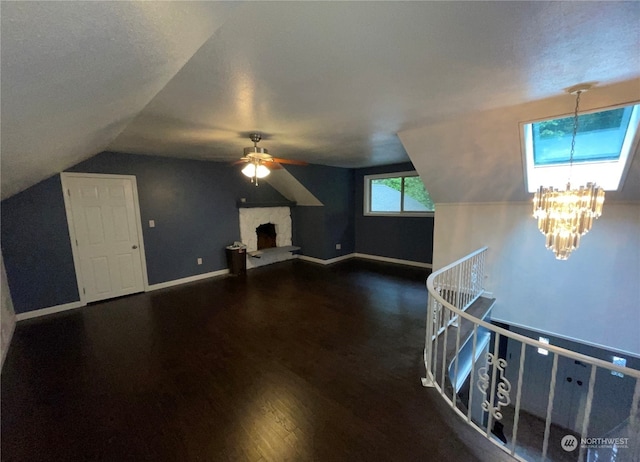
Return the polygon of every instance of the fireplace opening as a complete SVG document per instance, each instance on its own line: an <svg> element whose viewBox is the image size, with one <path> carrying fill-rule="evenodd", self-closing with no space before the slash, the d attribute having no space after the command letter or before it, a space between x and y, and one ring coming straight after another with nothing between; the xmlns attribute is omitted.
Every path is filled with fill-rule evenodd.
<svg viewBox="0 0 640 462"><path fill-rule="evenodd" d="M276 248L276 235L277 237L275 226L273 223L266 223L262 224L256 228L257 242L257 250L272 248Z"/></svg>

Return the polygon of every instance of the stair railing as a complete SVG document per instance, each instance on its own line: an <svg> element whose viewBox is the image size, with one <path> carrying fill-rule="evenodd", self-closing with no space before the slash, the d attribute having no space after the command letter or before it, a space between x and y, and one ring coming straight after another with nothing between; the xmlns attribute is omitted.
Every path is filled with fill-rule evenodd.
<svg viewBox="0 0 640 462"><path fill-rule="evenodd" d="M578 450L578 461L584 461L590 443L589 432L597 428L598 416L592 416L596 379L603 372L619 375L635 382L628 413L619 420L629 419L629 434L618 452L617 461L626 460L625 454L632 458L640 452L640 371L552 345L515 333L479 319L465 312L484 292L485 266L487 247L483 247L431 274L426 282L429 294L424 355L426 375L422 380L424 387L434 387L451 408L468 424L496 445L519 460L526 460L519 455L518 433L523 403L522 398L523 377L528 349L544 350L553 357L545 416L542 446L539 450L539 461L551 460L549 444L554 412L554 396L557 388L559 359L567 358L585 365L589 373L588 389L584 406L580 410L581 421L575 434L567 434L561 441L563 451ZM502 336L520 343L516 383L512 384L507 378L507 359L499 356L499 347ZM473 341L471 368L459 368L457 364L461 342ZM468 393L463 404L456 386L460 369L464 369L468 375ZM492 333L492 343L478 355L481 350L478 333L482 327ZM495 422L508 426L509 442L495 436ZM460 321L472 324L469 339L461 338ZM502 422L507 407L514 412L511 422ZM481 400L481 417L478 417L477 399ZM453 377L447 374L453 360ZM455 345L449 336L455 334Z"/></svg>

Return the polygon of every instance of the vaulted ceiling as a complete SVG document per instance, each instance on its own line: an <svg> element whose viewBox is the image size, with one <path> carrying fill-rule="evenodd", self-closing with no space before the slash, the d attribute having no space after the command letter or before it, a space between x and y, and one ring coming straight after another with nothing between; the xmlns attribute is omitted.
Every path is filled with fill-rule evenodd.
<svg viewBox="0 0 640 462"><path fill-rule="evenodd" d="M252 130L264 133L262 145L275 155L340 167L363 167L412 160L437 202L525 200L519 123L572 112L574 99L563 90L580 82L596 82L596 88L583 97L585 110L640 100L640 2L35 2L1 2L1 28L1 186L3 199L103 150L225 161L239 158ZM619 199L640 200L640 156L636 156Z"/></svg>

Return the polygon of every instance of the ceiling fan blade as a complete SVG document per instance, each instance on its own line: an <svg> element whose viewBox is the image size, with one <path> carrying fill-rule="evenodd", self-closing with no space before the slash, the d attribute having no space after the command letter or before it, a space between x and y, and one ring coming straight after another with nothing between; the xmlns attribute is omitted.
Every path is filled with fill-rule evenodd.
<svg viewBox="0 0 640 462"><path fill-rule="evenodd" d="M280 165L280 163L273 161L272 162L264 163L264 165L268 167L271 170L283 169L282 165Z"/></svg>
<svg viewBox="0 0 640 462"><path fill-rule="evenodd" d="M303 161L287 159L273 157L272 160L279 163L284 164L299 165L304 166L308 165L308 163Z"/></svg>
<svg viewBox="0 0 640 462"><path fill-rule="evenodd" d="M240 158L242 159L232 162L232 165L236 165L248 162L250 160L246 158Z"/></svg>

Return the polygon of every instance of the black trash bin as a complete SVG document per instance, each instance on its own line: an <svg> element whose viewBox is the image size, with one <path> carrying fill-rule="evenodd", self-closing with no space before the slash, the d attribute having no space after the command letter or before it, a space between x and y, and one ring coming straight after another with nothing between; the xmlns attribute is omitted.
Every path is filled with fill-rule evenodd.
<svg viewBox="0 0 640 462"><path fill-rule="evenodd" d="M246 274L246 246L227 246L226 249L227 264L229 269L230 274L237 276Z"/></svg>

